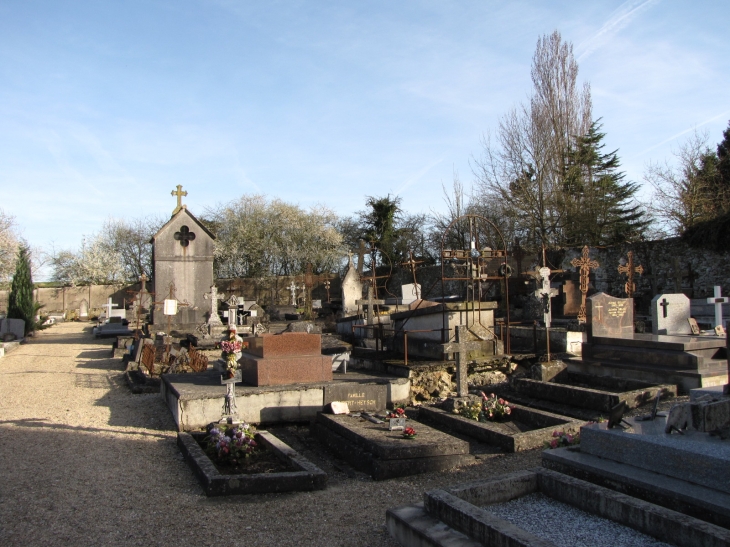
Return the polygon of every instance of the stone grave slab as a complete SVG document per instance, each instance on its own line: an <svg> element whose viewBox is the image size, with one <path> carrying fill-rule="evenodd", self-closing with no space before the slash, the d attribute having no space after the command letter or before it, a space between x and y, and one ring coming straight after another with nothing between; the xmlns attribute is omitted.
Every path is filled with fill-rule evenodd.
<svg viewBox="0 0 730 547"><path fill-rule="evenodd" d="M690 318L690 300L685 294L661 294L654 297L651 302L652 324L652 330L653 334L669 335L691 335L692 333L688 319Z"/></svg>
<svg viewBox="0 0 730 547"><path fill-rule="evenodd" d="M431 528L439 527L443 530L459 532L480 545L514 545L531 546L570 545L559 536L568 525L561 526L561 516L567 518L570 512L580 508L584 513L577 524L587 544L599 544L605 537L612 537L619 544L626 544L617 537L633 536L634 544L652 545L657 540L679 546L714 545L726 545L730 539L730 531L660 506L572 477L551 470L536 468L445 489L434 490L426 493L421 511L417 506L389 509L386 513L387 526L392 536L406 547L420 545L424 520L430 520ZM521 511L511 513L505 505L514 500L527 501L538 497L551 505L556 522L551 526L543 522L533 522ZM468 543L457 543L458 536L447 531L439 545L472 545ZM586 534L596 534L593 540Z"/></svg>
<svg viewBox="0 0 730 547"><path fill-rule="evenodd" d="M636 408L651 401L655 397L658 390L663 389L663 398L676 397L677 393L677 386L666 384L657 385L628 379L587 375L565 371L549 382L523 378L515 378L512 383L513 389L518 393L539 399L602 412L608 412L623 400L629 408Z"/></svg>
<svg viewBox="0 0 730 547"><path fill-rule="evenodd" d="M616 298L604 293L598 293L588 298L588 320L591 325L591 331L593 336L613 337L619 337L634 334L633 299Z"/></svg>
<svg viewBox="0 0 730 547"><path fill-rule="evenodd" d="M275 453L279 459L290 464L293 469L285 472L271 473L226 475L219 472L198 443L205 437L206 433L178 433L177 443L185 459L195 474L207 496L221 496L243 494L256 494L280 492L322 490L326 488L328 475L271 433L259 430L255 438L257 442Z"/></svg>
<svg viewBox="0 0 730 547"><path fill-rule="evenodd" d="M9 318L0 319L0 341L2 341L2 336L9 333L14 335L16 340L22 340L25 336L25 322L23 319Z"/></svg>
<svg viewBox="0 0 730 547"><path fill-rule="evenodd" d="M416 424L409 422L417 431L417 436L412 439L404 439L399 431L388 431L388 423L376 424L354 416L319 414L311 425L312 434L322 442L339 457L343 458L356 469L368 473L376 480L381 480L403 476L450 469L456 467L473 463L475 459L469 452L469 443L420 423Z"/></svg>
<svg viewBox="0 0 730 547"><path fill-rule="evenodd" d="M420 420L429 421L440 425L451 430L471 437L481 442L498 446L508 452L517 452L542 447L544 442L552 438L553 431L560 430L569 433L577 433L585 422L512 403L512 412L509 421L501 422L497 421L481 422L433 407L420 407L418 416Z"/></svg>
<svg viewBox="0 0 730 547"><path fill-rule="evenodd" d="M335 401L347 403L350 412L371 411L386 410L388 385L379 384L365 384L349 383L345 384L340 383L334 384L324 385L324 404L326 405Z"/></svg>

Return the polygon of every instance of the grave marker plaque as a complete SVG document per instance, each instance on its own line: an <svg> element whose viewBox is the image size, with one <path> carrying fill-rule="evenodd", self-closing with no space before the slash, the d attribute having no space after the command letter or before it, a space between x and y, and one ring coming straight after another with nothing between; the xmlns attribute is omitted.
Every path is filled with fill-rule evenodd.
<svg viewBox="0 0 730 547"><path fill-rule="evenodd" d="M385 409L387 400L387 386L383 384L365 384L344 383L340 384L335 384L325 385L324 390L324 405L334 402L342 402L346 403L350 411L356 412L363 411L376 411Z"/></svg>
<svg viewBox="0 0 730 547"><path fill-rule="evenodd" d="M613 297L604 293L599 293L588 298L589 302L589 322L591 323L592 335L600 337L614 337L629 336L633 335L634 330L633 319L633 299L625 299Z"/></svg>
<svg viewBox="0 0 730 547"><path fill-rule="evenodd" d="M652 320L652 330L653 334L667 335L688 335L692 333L689 321L690 315L690 299L685 295L680 293L678 294L661 294L654 297L651 304Z"/></svg>

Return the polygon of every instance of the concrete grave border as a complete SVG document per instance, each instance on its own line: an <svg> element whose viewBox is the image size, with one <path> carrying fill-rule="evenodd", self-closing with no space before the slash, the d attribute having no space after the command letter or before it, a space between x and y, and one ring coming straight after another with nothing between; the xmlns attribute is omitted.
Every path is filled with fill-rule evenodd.
<svg viewBox="0 0 730 547"><path fill-rule="evenodd" d="M186 461L198 479L207 497L218 496L321 490L327 487L327 474L268 431L258 431L255 440L264 445L281 460L289 463L299 470L290 472L228 475L221 474L200 446L197 439L204 437L205 433L194 433L178 432L177 443Z"/></svg>
<svg viewBox="0 0 730 547"><path fill-rule="evenodd" d="M512 408L512 416L518 420L533 423L541 427L533 430L510 435L505 433L496 426L489 422L481 422L474 420L436 408L420 407L419 412L419 421L424 420L434 422L446 427L453 431L469 436L479 441L498 446L508 452L515 452L544 447L542 442L551 440L553 432L557 429L573 434L578 433L585 421L543 411L516 404L509 404Z"/></svg>

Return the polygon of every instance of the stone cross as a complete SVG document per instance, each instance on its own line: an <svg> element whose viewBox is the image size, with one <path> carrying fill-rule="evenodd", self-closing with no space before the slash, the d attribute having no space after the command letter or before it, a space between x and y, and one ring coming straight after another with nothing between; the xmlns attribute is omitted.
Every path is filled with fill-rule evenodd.
<svg viewBox="0 0 730 547"><path fill-rule="evenodd" d="M659 306L661 306L663 310L663 316L665 319L668 315L668 311L667 309L670 304L666 299L667 298L663 298L661 302L660 301Z"/></svg>
<svg viewBox="0 0 730 547"><path fill-rule="evenodd" d="M723 326L722 315L722 304L730 302L730 300L726 297L721 296L721 286L714 286L714 296L710 298L707 298L707 303L711 303L715 305L715 326Z"/></svg>
<svg viewBox="0 0 730 547"><path fill-rule="evenodd" d="M542 302L543 306L544 321L546 328L550 328L551 324L551 301L550 299L558 294L558 290L550 286L550 277L551 269L544 267L539 269L539 274L542 279L542 286L535 291L535 296Z"/></svg>
<svg viewBox="0 0 730 547"><path fill-rule="evenodd" d="M218 300L223 298L223 296L218 294L216 285L212 285L210 288L210 293L205 293L203 298L211 300L211 313L209 318L208 323L217 325L222 324L218 315Z"/></svg>
<svg viewBox="0 0 730 547"><path fill-rule="evenodd" d="M579 269L580 275L580 290L582 294L582 300L578 315L578 319L579 323L586 323L587 319L586 304L586 298L589 286L589 282L590 270L599 267L599 263L595 260L591 260L589 254L589 248L586 244L583 249L581 258L576 258L571 261L571 265Z"/></svg>
<svg viewBox="0 0 730 547"><path fill-rule="evenodd" d="M634 273L643 274L643 268L641 265L635 266L634 261L633 252L629 251L627 254L628 259L625 265L618 265L618 273L625 273L627 276L627 281L624 288L628 298L632 298L636 288L633 279Z"/></svg>
<svg viewBox="0 0 730 547"><path fill-rule="evenodd" d="M373 248L369 248L365 246L365 242L361 239L359 241L359 246L357 251L358 257L358 261L357 270L359 275L362 275L364 266L364 257L366 252L371 252Z"/></svg>
<svg viewBox="0 0 730 547"><path fill-rule="evenodd" d="M401 263L401 266L406 266L410 268L413 279L415 295L416 299L420 298L419 292L419 287L416 276L416 265L424 262L422 261L415 261L413 256L413 252L409 249L409 260Z"/></svg>
<svg viewBox="0 0 730 547"><path fill-rule="evenodd" d="M464 397L468 395L468 369L467 352L482 349L483 345L481 341L466 341L468 329L464 326L456 326L455 342L448 343L442 345L444 353L456 353L457 383L457 391L459 397Z"/></svg>
<svg viewBox="0 0 730 547"><path fill-rule="evenodd" d="M177 189L172 191L171 194L173 196L177 196L177 205L172 214L174 215L181 210L184 206L182 203L182 197L188 195L187 191L182 191L182 185L177 185Z"/></svg>
<svg viewBox="0 0 730 547"><path fill-rule="evenodd" d="M384 305L386 301L375 299L374 296L373 288L370 284L368 287L368 296L367 300L356 300L356 303L359 307L360 305L366 308L367 320L367 324L370 325L374 324L374 312L375 306L380 305Z"/></svg>
<svg viewBox="0 0 730 547"><path fill-rule="evenodd" d="M106 309L107 320L111 317L111 311L113 307L118 307L118 304L114 303L112 303L112 298L108 296L108 300L107 303L101 306L101 307Z"/></svg>

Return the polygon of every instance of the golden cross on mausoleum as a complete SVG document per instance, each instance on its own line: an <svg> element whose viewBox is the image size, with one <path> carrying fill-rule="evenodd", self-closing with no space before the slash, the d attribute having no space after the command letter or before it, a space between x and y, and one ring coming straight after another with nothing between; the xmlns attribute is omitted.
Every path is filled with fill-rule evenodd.
<svg viewBox="0 0 730 547"><path fill-rule="evenodd" d="M582 294L582 300L578 315L578 319L579 323L584 323L587 321L586 302L586 298L589 286L589 282L590 270L599 267L599 263L595 260L591 260L589 256L589 250L588 246L584 246L581 258L575 258L571 261L571 265L579 269L580 275L580 290Z"/></svg>
<svg viewBox="0 0 730 547"><path fill-rule="evenodd" d="M174 215L181 210L184 206L182 203L182 197L188 195L187 191L182 191L182 185L177 185L177 190L173 190L171 193L172 196L177 196L177 205L172 214Z"/></svg>
<svg viewBox="0 0 730 547"><path fill-rule="evenodd" d="M629 251L627 254L628 259L626 265L618 265L618 272L626 274L628 279L624 287L628 298L632 298L636 288L633 278L634 273L643 274L643 268L641 265L635 266L634 261L633 252Z"/></svg>

